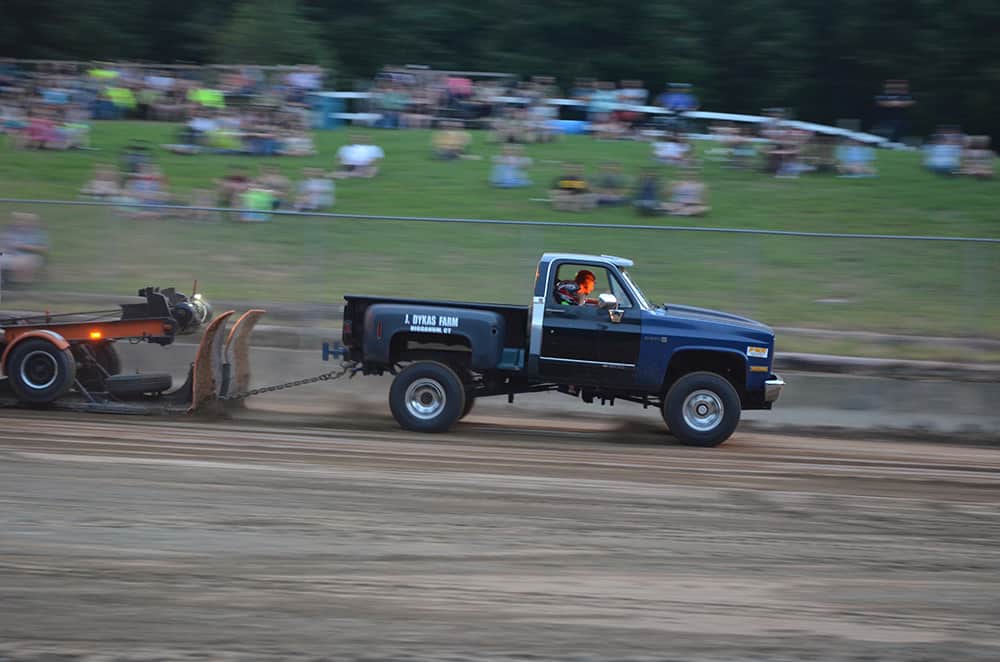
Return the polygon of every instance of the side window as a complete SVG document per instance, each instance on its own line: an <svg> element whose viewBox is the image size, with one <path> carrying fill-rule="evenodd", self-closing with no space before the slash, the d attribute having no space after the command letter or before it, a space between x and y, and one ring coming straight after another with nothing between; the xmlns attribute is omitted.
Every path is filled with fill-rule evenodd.
<svg viewBox="0 0 1000 662"><path fill-rule="evenodd" d="M606 282L603 269L590 265L574 263L562 263L557 266L554 281L550 285L550 290L548 294L547 307L576 307L576 298L580 293L580 287L577 283L579 278L587 273L592 274L594 278L593 291L587 298L596 298L601 281Z"/></svg>
<svg viewBox="0 0 1000 662"><path fill-rule="evenodd" d="M633 306L632 302L624 286L617 277L611 276L610 279L610 284L611 288L610 293L616 297L619 307L625 309L632 308Z"/></svg>
<svg viewBox="0 0 1000 662"><path fill-rule="evenodd" d="M607 268L593 265L569 263L563 263L558 266L554 281L551 285L547 300L547 307L557 307L576 305L573 301L573 295L579 291L577 281L582 272L588 272L594 276L593 289L584 297L595 302L601 293L611 293L617 298L622 308L631 308L632 304L623 285L619 281ZM583 308L597 308L593 306L583 306Z"/></svg>

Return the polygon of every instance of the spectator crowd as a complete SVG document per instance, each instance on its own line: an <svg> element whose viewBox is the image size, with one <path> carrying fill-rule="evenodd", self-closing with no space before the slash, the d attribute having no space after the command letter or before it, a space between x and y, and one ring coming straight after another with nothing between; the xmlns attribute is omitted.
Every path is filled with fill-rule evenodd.
<svg viewBox="0 0 1000 662"><path fill-rule="evenodd" d="M716 121L706 127L687 115L701 107L694 88L687 83L668 83L660 93L652 93L642 80L576 80L563 97L551 77L537 76L523 82L503 75L466 75L415 68L386 68L373 80L368 117L373 129L432 128L430 157L444 161L484 160L473 152L472 129L483 129L494 152L483 168L488 184L499 189L520 189L539 182L533 145L553 142L565 133L587 131L595 141L639 141L648 144L649 164L631 175L618 160L604 159L597 164L563 163L544 200L559 211L584 211L603 206L629 205L642 215L700 216L709 213L708 187L701 175L706 159L731 169L756 170L782 180L813 174L831 174L847 178L878 177L876 151L863 135L792 122L783 108L765 109L759 122ZM90 122L101 119L166 120L180 125L176 140L161 147L180 155L214 154L269 156L315 156L309 96L323 88L323 72L317 67L218 67L207 81L204 70L101 65L87 67L54 65L29 72L0 64L0 124L11 149L90 149ZM191 218L209 218L213 207L237 208L242 221L267 221L274 210L322 211L334 206L336 179L377 177L385 154L369 134L356 134L338 150L329 168L305 167L295 183L274 166L234 166L215 183L180 197L151 157L150 146L131 145L120 164L100 163L80 192L84 197L112 201L126 214L153 217L176 215L175 206L192 205ZM967 136L956 126L941 126L923 147L924 167L937 175L993 178L995 164L988 136ZM905 81L890 81L875 99L878 130L897 144L906 137L908 110L916 103ZM710 140L709 147L697 151L693 140Z"/></svg>

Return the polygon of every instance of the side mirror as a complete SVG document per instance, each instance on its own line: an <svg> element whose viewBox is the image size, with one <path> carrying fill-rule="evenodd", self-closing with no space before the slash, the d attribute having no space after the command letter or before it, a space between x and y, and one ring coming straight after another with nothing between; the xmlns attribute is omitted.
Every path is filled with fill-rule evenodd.
<svg viewBox="0 0 1000 662"><path fill-rule="evenodd" d="M610 321L616 324L621 322L625 311L618 307L617 299L614 295L607 293L601 293L598 298L600 308L608 308L609 317Z"/></svg>

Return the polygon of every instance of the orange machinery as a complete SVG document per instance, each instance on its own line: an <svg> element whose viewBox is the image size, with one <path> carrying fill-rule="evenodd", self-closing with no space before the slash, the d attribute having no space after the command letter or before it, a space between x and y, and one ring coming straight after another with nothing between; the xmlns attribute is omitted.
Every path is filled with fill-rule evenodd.
<svg viewBox="0 0 1000 662"><path fill-rule="evenodd" d="M19 403L36 405L52 403L73 391L95 405L99 399L160 396L171 389L170 374L149 374L121 375L120 359L112 344L119 340L170 345L177 335L193 333L209 323L212 317L211 306L199 295L186 296L171 289L147 287L137 293L145 302L121 304L120 310L85 313L34 316L0 319L0 362L9 388ZM174 400L179 404L191 403L193 369L187 384L176 392ZM220 316L218 329L213 329L213 336L221 332L223 319L232 313ZM199 357L209 353L199 347ZM119 315L112 320L107 317L113 313Z"/></svg>

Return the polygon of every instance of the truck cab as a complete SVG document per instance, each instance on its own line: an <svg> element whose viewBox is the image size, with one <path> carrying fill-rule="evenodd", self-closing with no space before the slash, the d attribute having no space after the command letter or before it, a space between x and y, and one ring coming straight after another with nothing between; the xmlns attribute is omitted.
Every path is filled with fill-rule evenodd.
<svg viewBox="0 0 1000 662"><path fill-rule="evenodd" d="M476 303L439 302L347 296L344 337L351 358L367 373L398 372L389 400L395 417L408 430L443 431L468 412L476 398L504 394L511 402L516 394L555 390L591 402L612 403L620 399L660 408L670 431L686 444L716 446L731 435L743 409L770 409L785 383L772 372L774 333L767 325L739 316L692 306L651 304L631 275L633 261L615 256L546 252L538 263L529 307Z"/></svg>

